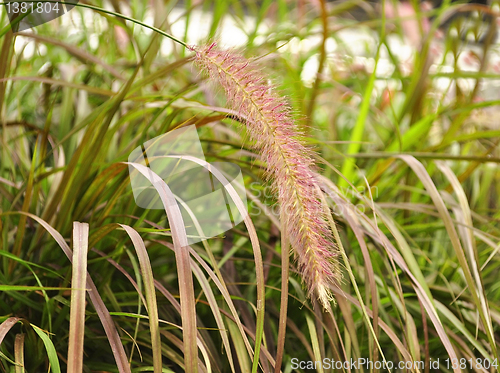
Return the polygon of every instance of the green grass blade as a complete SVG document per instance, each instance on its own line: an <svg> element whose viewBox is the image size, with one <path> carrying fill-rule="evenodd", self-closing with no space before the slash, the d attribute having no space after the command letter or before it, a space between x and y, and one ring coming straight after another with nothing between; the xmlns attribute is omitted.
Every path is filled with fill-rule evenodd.
<svg viewBox="0 0 500 373"><path fill-rule="evenodd" d="M50 365L50 370L55 373L61 373L59 361L54 345L52 341L48 336L45 331L32 324L31 325L33 329L38 335L42 340L44 345L47 352L48 357Z"/></svg>

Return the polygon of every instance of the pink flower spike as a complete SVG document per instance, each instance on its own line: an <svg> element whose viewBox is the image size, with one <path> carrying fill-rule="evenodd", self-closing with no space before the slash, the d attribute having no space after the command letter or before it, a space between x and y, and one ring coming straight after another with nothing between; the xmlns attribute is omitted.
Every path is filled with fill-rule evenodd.
<svg viewBox="0 0 500 373"><path fill-rule="evenodd" d="M237 52L218 49L214 44L195 48L195 62L210 78L224 89L229 108L242 114L246 119L247 132L254 143L254 147L260 151L263 160L267 161L266 177L271 180L280 205L280 217L287 231L282 233L288 235L303 281L307 284L309 297L314 293L326 309L329 303L332 299L330 288L340 277L337 247L334 243L326 217L330 212L325 210L321 202L311 151L299 139L299 133L292 117L290 108L285 99L276 93L274 87L268 84L268 79L261 72L261 68Z"/></svg>

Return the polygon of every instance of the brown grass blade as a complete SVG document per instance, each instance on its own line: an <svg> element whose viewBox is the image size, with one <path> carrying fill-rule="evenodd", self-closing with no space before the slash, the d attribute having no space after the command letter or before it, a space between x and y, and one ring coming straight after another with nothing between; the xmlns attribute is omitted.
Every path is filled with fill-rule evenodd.
<svg viewBox="0 0 500 373"><path fill-rule="evenodd" d="M202 258L190 247L190 253L200 264L220 291L230 309L233 318L233 322L237 325L250 357L253 356L253 350L247 337L245 331L245 326L241 322L240 318L225 284L221 282L214 272ZM180 307L175 299L160 283L156 283L157 288L161 291L180 313ZM173 250L172 246L169 242L158 240L154 240L154 241L172 249Z"/></svg>
<svg viewBox="0 0 500 373"><path fill-rule="evenodd" d="M121 224L119 225L124 228L132 241L138 257L146 293L146 305L149 317L149 321L151 336L151 340L153 355L153 364L155 373L161 373L162 369L162 361L161 340L159 327L158 312L153 275L151 265L147 251L143 241L138 232L129 226Z"/></svg>
<svg viewBox="0 0 500 373"><path fill-rule="evenodd" d="M255 340L255 334L249 330L249 328L242 324L237 310L232 300L231 295L228 291L226 286L219 279L214 272L195 250L190 247L190 253L198 262L208 274L210 278L218 288L230 309L231 315L227 312L221 309L220 312L230 319L237 326L249 356L252 357L254 354L252 347L247 336L248 335L251 339ZM180 313L180 307L175 299L160 283L156 282L157 287L167 298ZM271 363L274 367L275 362L268 350L263 345L262 350L263 354ZM168 242L159 240L152 240L172 249L173 250L172 244ZM231 332L231 324L228 325Z"/></svg>
<svg viewBox="0 0 500 373"><path fill-rule="evenodd" d="M413 361L409 352L401 341L394 332L391 327L381 320L379 320L379 324L381 328L389 337L403 357L407 361ZM356 307L361 309L361 306L357 299L350 295L343 292L338 288L332 288L332 291L339 297L343 297L356 306ZM373 317L372 311L368 309L366 311L369 317Z"/></svg>
<svg viewBox="0 0 500 373"><path fill-rule="evenodd" d="M128 279L139 295L143 303L143 304L147 306L147 301L137 283L127 271L120 265L112 259L106 256L106 254L96 249L91 249L101 256L106 258L106 260L125 276ZM179 303L175 297L158 281L153 279L154 284L155 288L163 294L176 310L181 315L181 307ZM203 354L203 344L202 339L200 334L198 332L198 346ZM154 240L152 241L167 246L173 250L173 245L165 245L168 243L161 241ZM167 334L162 330L160 330L160 334L165 335L171 335ZM114 226L115 229L120 224L110 224L110 226ZM179 348L183 350L182 341L179 344ZM169 324L176 327L182 330L182 327L175 325ZM165 352L166 356L169 357L168 352ZM171 340L173 338L168 338ZM181 366L183 364L178 364Z"/></svg>
<svg viewBox="0 0 500 373"><path fill-rule="evenodd" d="M73 265L70 316L70 323L68 347L68 373L81 373L83 368L83 356L85 325L85 293L87 266L88 241L89 227L87 223L73 222L73 256L72 267Z"/></svg>
<svg viewBox="0 0 500 373"><path fill-rule="evenodd" d="M386 361L385 357L378 340L378 334L375 330L366 312L366 307L364 303L357 284L351 267L334 221L331 215L328 215L327 217L332 231L345 265L358 299L367 325L375 343L376 347L380 353L383 361ZM357 238L358 242L362 241L360 232L356 233L358 228L356 222L351 218L348 222L354 231ZM327 200L321 192L322 203L328 208ZM354 216L353 211L349 211L346 215ZM370 284L373 293L375 288L375 284ZM372 299L374 308L377 302ZM376 310L375 313L378 323L378 313Z"/></svg>
<svg viewBox="0 0 500 373"><path fill-rule="evenodd" d="M0 326L0 345L2 342L6 335L13 326L19 321L21 321L21 318L17 317L9 317L8 319L3 322Z"/></svg>
<svg viewBox="0 0 500 373"><path fill-rule="evenodd" d="M125 162L139 171L142 175L148 179L158 192L165 209L171 229L174 246L179 285L179 290L181 301L181 313L184 341L184 354L185 368L188 373L196 373L198 370L198 351L196 339L197 334L196 323L196 312L193 281L190 265L189 250L188 242L181 213L174 196L165 182L155 173L151 169L140 164L129 162Z"/></svg>
<svg viewBox="0 0 500 373"><path fill-rule="evenodd" d="M374 336L375 342L378 337L378 301L377 288L375 280L375 276L368 248L365 241L365 237L362 230L360 229L355 221L356 218L354 214L345 214L345 218L352 229L362 253L365 266L364 266L368 281L367 281L371 298L373 316L373 324ZM375 345L375 349L369 352L375 354L377 350ZM373 361L377 360L375 356L369 356Z"/></svg>
<svg viewBox="0 0 500 373"><path fill-rule="evenodd" d="M16 363L15 369L15 373L25 373L24 364L24 344L25 334L17 334L15 339L14 350L15 361Z"/></svg>

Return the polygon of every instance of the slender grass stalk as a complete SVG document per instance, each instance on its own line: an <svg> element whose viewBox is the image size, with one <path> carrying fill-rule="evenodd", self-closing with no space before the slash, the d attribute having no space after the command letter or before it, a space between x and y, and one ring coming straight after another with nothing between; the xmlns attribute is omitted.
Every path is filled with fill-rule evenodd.
<svg viewBox="0 0 500 373"><path fill-rule="evenodd" d="M201 47L190 47L196 54L195 60L200 69L223 88L226 94L228 107L245 116L248 133L256 149L260 150L262 157L267 163L267 177L274 180L273 186L278 196L281 219L286 222L287 231L283 233L288 235L304 280L308 284L309 297L314 291L326 309L332 299L329 287L338 279L337 254L319 197L316 178L313 169L313 162L310 151L301 142L288 105L267 83L267 79L260 71L258 65L235 52L218 49L215 43Z"/></svg>

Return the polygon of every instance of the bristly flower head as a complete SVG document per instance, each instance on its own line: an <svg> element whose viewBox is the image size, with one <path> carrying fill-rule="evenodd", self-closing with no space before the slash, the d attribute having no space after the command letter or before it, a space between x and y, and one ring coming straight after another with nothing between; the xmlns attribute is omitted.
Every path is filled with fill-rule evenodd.
<svg viewBox="0 0 500 373"><path fill-rule="evenodd" d="M196 52L195 62L211 79L219 84L225 91L229 108L241 114L245 119L249 136L267 164L267 177L272 180L273 187L277 193L281 214L281 220L291 244L300 270L309 290L309 297L314 291L326 309L332 298L329 288L339 276L337 252L320 198L310 150L303 145L298 137L300 135L292 118L290 107L269 85L259 66L235 51L221 50L214 43L206 46L189 48Z"/></svg>

